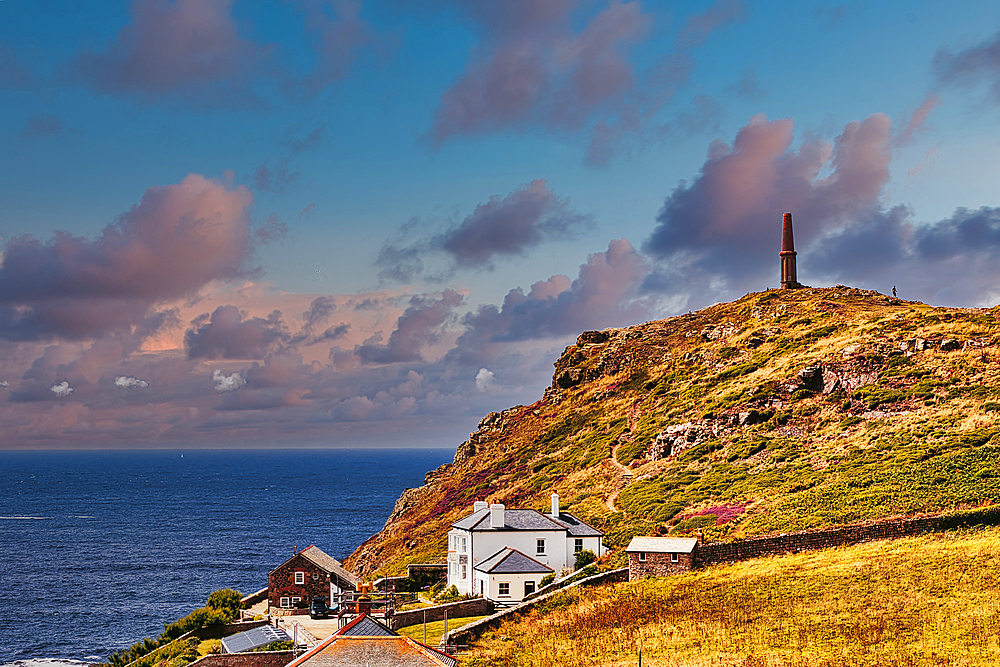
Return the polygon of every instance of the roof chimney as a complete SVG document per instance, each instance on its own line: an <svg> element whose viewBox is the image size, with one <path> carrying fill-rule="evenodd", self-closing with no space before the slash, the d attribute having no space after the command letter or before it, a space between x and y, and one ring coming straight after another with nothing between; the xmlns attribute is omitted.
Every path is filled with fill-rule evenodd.
<svg viewBox="0 0 1000 667"><path fill-rule="evenodd" d="M503 504L493 504L489 506L490 512L490 528L499 529L505 527L505 519L504 512L505 508Z"/></svg>
<svg viewBox="0 0 1000 667"><path fill-rule="evenodd" d="M473 511L476 512L487 509L488 507L488 503L484 501L474 501Z"/></svg>
<svg viewBox="0 0 1000 667"><path fill-rule="evenodd" d="M781 274L780 281L782 289L792 289L801 287L797 280L796 259L797 254L794 250L794 245L792 221L792 213L784 213L783 220L782 250L780 253L780 268Z"/></svg>
<svg viewBox="0 0 1000 667"><path fill-rule="evenodd" d="M559 498L557 493L553 492L551 495L551 515L556 518L558 518L560 513Z"/></svg>

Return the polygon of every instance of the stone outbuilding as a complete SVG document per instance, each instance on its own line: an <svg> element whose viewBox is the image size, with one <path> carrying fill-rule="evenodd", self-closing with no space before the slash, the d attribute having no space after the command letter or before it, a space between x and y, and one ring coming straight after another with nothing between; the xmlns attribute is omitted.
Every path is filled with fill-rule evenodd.
<svg viewBox="0 0 1000 667"><path fill-rule="evenodd" d="M268 574L268 600L270 608L298 609L306 610L313 598L325 598L332 602L339 593L356 590L360 579L342 567L338 561L313 545L308 548L298 552Z"/></svg>
<svg viewBox="0 0 1000 667"><path fill-rule="evenodd" d="M649 576L661 576L683 572L691 569L694 565L698 540L693 538L645 537L634 537L626 549L629 562L629 580L633 581Z"/></svg>

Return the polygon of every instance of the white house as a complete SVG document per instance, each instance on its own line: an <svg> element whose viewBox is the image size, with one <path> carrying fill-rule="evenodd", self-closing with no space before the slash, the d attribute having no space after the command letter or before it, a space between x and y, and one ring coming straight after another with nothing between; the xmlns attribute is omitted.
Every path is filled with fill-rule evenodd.
<svg viewBox="0 0 1000 667"><path fill-rule="evenodd" d="M447 584L456 586L460 593L478 595L499 601L518 601L526 594L538 588L540 579L546 574L574 566L577 552L589 549L599 556L606 552L602 542L603 533L566 512L560 512L558 494L552 494L550 515L531 509L507 509L501 504L488 505L480 500L475 503L471 514L453 523L449 536Z"/></svg>

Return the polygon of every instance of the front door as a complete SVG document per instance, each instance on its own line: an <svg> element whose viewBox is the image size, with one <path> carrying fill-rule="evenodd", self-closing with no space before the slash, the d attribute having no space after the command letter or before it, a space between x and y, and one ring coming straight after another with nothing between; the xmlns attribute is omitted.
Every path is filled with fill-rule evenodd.
<svg viewBox="0 0 1000 667"><path fill-rule="evenodd" d="M524 581L524 595L527 596L535 591L535 581Z"/></svg>

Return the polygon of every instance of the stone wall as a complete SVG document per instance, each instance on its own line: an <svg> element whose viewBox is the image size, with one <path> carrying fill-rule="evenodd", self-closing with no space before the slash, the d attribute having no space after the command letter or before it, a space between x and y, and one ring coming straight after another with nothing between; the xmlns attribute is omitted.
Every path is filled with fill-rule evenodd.
<svg viewBox="0 0 1000 667"><path fill-rule="evenodd" d="M221 638L266 625L270 622L266 620L259 620L257 621L247 621L221 625L213 625L200 628L193 630L190 634L197 637L202 640Z"/></svg>
<svg viewBox="0 0 1000 667"><path fill-rule="evenodd" d="M426 622L432 622L443 620L446 611L449 619L494 614L494 602L484 598L473 598L475 599L405 611L397 612L393 615L392 624L393 629L414 625L423 622L426 614Z"/></svg>
<svg viewBox="0 0 1000 667"><path fill-rule="evenodd" d="M231 654L214 654L205 656L191 664L199 667L284 667L295 659L295 651L277 651L275 652L239 653Z"/></svg>
<svg viewBox="0 0 1000 667"><path fill-rule="evenodd" d="M269 606L273 608L280 607L280 597L300 597L299 605L307 609L313 597L323 597L329 599L330 593L330 576L328 572L299 553L271 572L268 577L268 596ZM295 584L295 572L304 572L304 584Z"/></svg>
<svg viewBox="0 0 1000 667"><path fill-rule="evenodd" d="M694 553L677 553L677 562L672 562L670 553L663 553L645 552L645 561L640 561L638 552L628 553L629 561L629 580L633 581L648 576L663 576L688 571L693 567Z"/></svg>
<svg viewBox="0 0 1000 667"><path fill-rule="evenodd" d="M1000 505L930 516L904 517L831 528L809 530L770 536L751 538L723 543L710 543L698 545L695 552L695 566L706 566L714 564L740 561L759 557L821 549L886 539L894 539L977 525L1000 525Z"/></svg>

